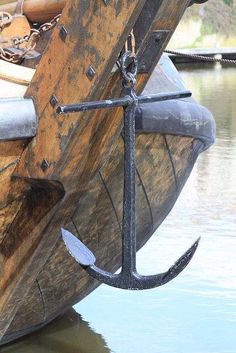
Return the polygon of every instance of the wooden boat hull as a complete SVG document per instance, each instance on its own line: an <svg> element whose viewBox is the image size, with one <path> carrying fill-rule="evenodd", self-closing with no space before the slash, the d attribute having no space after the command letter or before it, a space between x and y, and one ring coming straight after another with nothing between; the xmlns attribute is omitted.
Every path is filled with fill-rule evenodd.
<svg viewBox="0 0 236 353"><path fill-rule="evenodd" d="M137 231L137 244L140 249L162 222L171 210L183 187L190 173L199 154L213 142L215 126L211 114L204 108L199 106L191 99L186 101L170 102L166 105L162 103L153 106L155 113L151 110L150 116L137 117L136 160L137 215L136 219ZM114 146L107 160L98 173L83 190L74 213L65 227L86 244L96 255L98 266L112 272L117 271L121 264L121 233L123 198L123 139L121 135ZM6 334L3 338L3 343L33 331L55 318L63 311L84 298L100 284L91 278L75 261L67 251L61 237L56 244L19 309ZM151 79L147 89L149 93L167 89L180 89L182 84L173 68L167 59L163 59ZM166 122L169 118L168 124L163 125L162 120ZM178 127L174 132L173 124Z"/></svg>
<svg viewBox="0 0 236 353"><path fill-rule="evenodd" d="M119 75L112 69L133 27L137 46L137 56L141 61L136 87L139 94L142 90L190 0L124 0L106 5L103 1L98 4L95 0L67 0L60 20L53 32L24 98L33 99L37 123L35 138L12 141L1 141L2 153L0 174L2 191L0 198L0 272L0 338L3 343L33 331L49 322L68 307L81 300L99 285L70 257L60 237L60 227L69 229L91 248L97 257L99 266L112 272L119 268L121 259L121 227L123 196L123 161L122 110L77 114L73 116L57 116L55 105L120 96L121 90ZM163 220L173 206L189 174L199 153L212 142L213 122L208 112L189 101L180 103L173 102L169 105L159 105L149 114L142 106L137 117L136 167L137 177L137 244L139 248L144 244ZM174 85L160 66L157 72L159 85L155 84L155 92L173 91ZM87 74L92 67L93 76ZM173 124L173 108L175 120Z"/></svg>

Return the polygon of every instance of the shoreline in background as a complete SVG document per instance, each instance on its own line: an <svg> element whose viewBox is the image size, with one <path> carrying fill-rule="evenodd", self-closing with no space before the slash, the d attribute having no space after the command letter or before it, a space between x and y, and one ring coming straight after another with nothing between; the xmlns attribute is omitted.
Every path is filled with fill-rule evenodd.
<svg viewBox="0 0 236 353"><path fill-rule="evenodd" d="M199 6L194 5L187 10L176 30L168 46L169 49L184 48L213 48L236 47L236 35L235 31L236 25L236 0L233 1L231 5L227 5L223 0L211 0Z"/></svg>

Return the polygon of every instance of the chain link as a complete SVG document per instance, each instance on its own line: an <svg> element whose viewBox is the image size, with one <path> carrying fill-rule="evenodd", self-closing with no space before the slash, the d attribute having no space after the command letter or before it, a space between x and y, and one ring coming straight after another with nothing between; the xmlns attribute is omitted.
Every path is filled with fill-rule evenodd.
<svg viewBox="0 0 236 353"><path fill-rule="evenodd" d="M61 16L61 14L60 14L56 16L49 22L42 24L38 29L32 28L29 34L23 37L12 37L11 40L14 48L19 49L21 50L20 45L27 43L26 47L22 49L22 53L18 54L14 53L11 52L10 49L0 47L0 58L6 61L13 63L20 63L30 51L34 50L37 44L40 37L45 33L51 30L55 27L59 20ZM4 22L2 19L2 13L0 13L0 30L3 28ZM4 13L5 14L9 15L9 22L12 17L10 14ZM11 22L7 23L10 24Z"/></svg>
<svg viewBox="0 0 236 353"><path fill-rule="evenodd" d="M133 57L133 55L131 51L125 51L121 56L119 60L119 67L123 81L123 86L126 87L134 87L136 83L136 78L138 69L138 65L137 58L135 57ZM130 62L131 60L131 64Z"/></svg>
<svg viewBox="0 0 236 353"><path fill-rule="evenodd" d="M121 74L123 81L123 86L126 87L134 87L136 83L136 79L138 66L136 55L136 41L135 36L133 30L132 30L128 38L125 43L124 50L120 55L118 62L117 60L117 65L121 73Z"/></svg>
<svg viewBox="0 0 236 353"><path fill-rule="evenodd" d="M12 21L12 15L7 12L3 12L5 11L1 12L0 13L0 32L8 25L10 25Z"/></svg>
<svg viewBox="0 0 236 353"><path fill-rule="evenodd" d="M125 52L131 51L129 52L131 52L131 56L129 57L134 58L136 55L136 41L135 36L133 30L132 30L128 38L125 43ZM129 46L130 44L130 48L129 50Z"/></svg>

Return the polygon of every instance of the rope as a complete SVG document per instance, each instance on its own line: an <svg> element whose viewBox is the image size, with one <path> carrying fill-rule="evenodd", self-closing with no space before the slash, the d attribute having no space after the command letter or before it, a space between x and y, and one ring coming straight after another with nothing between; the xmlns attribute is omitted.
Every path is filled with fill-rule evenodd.
<svg viewBox="0 0 236 353"><path fill-rule="evenodd" d="M15 15L23 15L23 12L24 0L17 0L17 3L15 11Z"/></svg>
<svg viewBox="0 0 236 353"><path fill-rule="evenodd" d="M176 51L170 50L165 50L164 52L168 54L172 54L180 57L184 57L189 58L200 61L211 62L217 62L229 64L235 64L236 66L236 60L226 59L221 58L211 57L195 54L189 54Z"/></svg>

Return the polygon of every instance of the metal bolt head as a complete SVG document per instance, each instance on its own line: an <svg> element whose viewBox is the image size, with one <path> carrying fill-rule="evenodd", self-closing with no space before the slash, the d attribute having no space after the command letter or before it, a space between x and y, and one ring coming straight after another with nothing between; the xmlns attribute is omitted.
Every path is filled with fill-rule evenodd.
<svg viewBox="0 0 236 353"><path fill-rule="evenodd" d="M50 97L50 101L49 101L52 107L55 108L57 106L58 102L58 101L55 95L53 95Z"/></svg>
<svg viewBox="0 0 236 353"><path fill-rule="evenodd" d="M65 41L68 34L68 33L65 27L63 26L61 26L59 33L59 35L62 41Z"/></svg>
<svg viewBox="0 0 236 353"><path fill-rule="evenodd" d="M41 168L44 173L47 169L48 169L50 165L48 161L45 159L44 158L41 164Z"/></svg>
<svg viewBox="0 0 236 353"><path fill-rule="evenodd" d="M139 72L143 73L147 72L146 64L145 63L141 63L139 68Z"/></svg>
<svg viewBox="0 0 236 353"><path fill-rule="evenodd" d="M87 69L86 74L86 75L90 81L92 81L96 73L95 69L91 66Z"/></svg>

